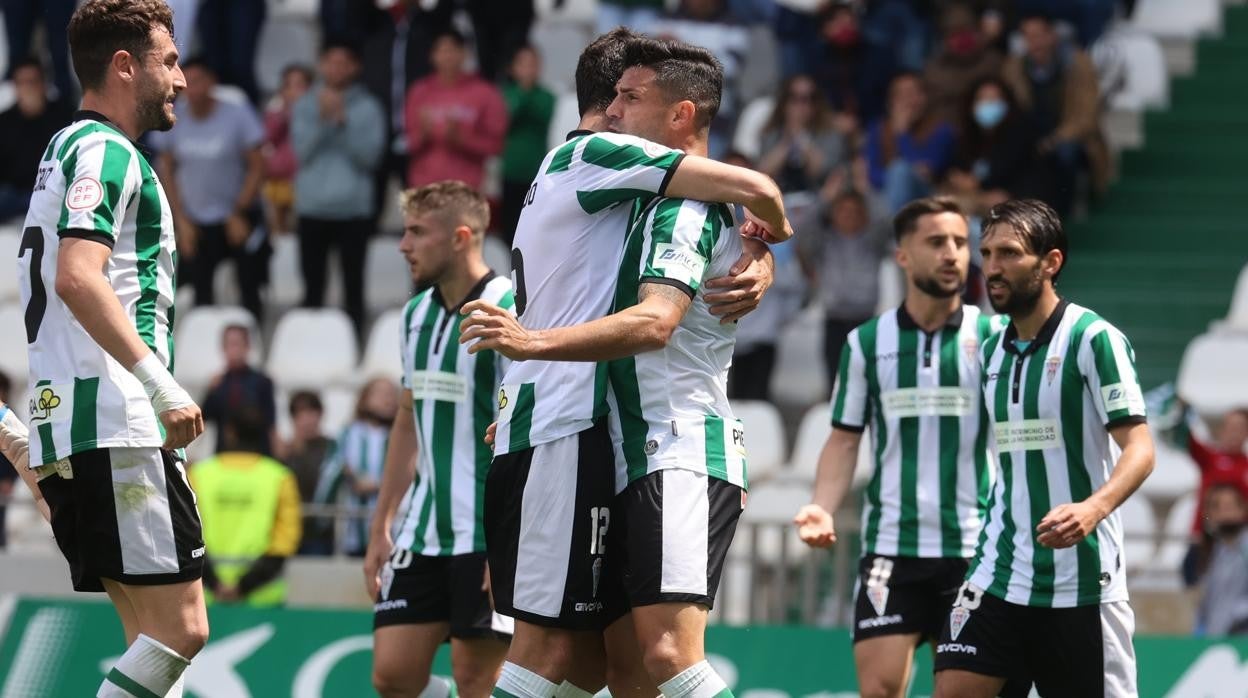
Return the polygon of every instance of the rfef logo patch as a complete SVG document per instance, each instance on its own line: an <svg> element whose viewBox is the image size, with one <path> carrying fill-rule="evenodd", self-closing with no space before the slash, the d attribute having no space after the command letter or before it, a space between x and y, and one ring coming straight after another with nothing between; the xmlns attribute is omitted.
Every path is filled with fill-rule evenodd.
<svg viewBox="0 0 1248 698"><path fill-rule="evenodd" d="M69 185L66 192L65 206L71 210L80 211L95 209L103 200L104 191L100 182L95 178L88 176L82 176Z"/></svg>

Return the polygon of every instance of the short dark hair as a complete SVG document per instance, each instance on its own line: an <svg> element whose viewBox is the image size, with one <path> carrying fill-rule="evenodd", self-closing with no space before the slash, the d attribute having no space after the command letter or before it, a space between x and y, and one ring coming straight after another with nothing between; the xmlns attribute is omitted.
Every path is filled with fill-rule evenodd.
<svg viewBox="0 0 1248 698"><path fill-rule="evenodd" d="M358 63L361 59L361 52L359 46L352 42L340 39L330 39L323 44L319 55L323 57L332 51L339 50L346 52Z"/></svg>
<svg viewBox="0 0 1248 698"><path fill-rule="evenodd" d="M945 213L953 213L965 218L966 214L956 199L946 196L936 196L916 199L903 206L894 217L893 226L895 241L899 243L918 228L918 220L924 216Z"/></svg>
<svg viewBox="0 0 1248 698"><path fill-rule="evenodd" d="M14 75L18 71L25 68L35 68L43 77L46 73L43 64L39 59L33 56L27 56L15 61L10 65L10 75Z"/></svg>
<svg viewBox="0 0 1248 698"><path fill-rule="evenodd" d="M1053 276L1054 282L1065 267L1068 253L1068 241L1059 216L1055 210L1044 202L1033 199L1014 199L997 204L990 209L982 224L982 237L986 238L995 226L1008 225L1017 233L1029 253L1043 256L1054 250L1061 251L1063 258L1062 265Z"/></svg>
<svg viewBox="0 0 1248 698"><path fill-rule="evenodd" d="M1046 12L1033 10L1025 13L1019 18L1018 27L1024 23L1030 21L1038 21L1042 23L1047 27L1052 29L1054 24L1054 19L1052 15Z"/></svg>
<svg viewBox="0 0 1248 698"><path fill-rule="evenodd" d="M702 129L707 128L718 113L722 96L724 75L722 63L708 49L674 40L662 40L645 37L628 44L625 50L625 67L646 67L656 72L655 83L669 98L691 101L695 106L695 124Z"/></svg>
<svg viewBox="0 0 1248 698"><path fill-rule="evenodd" d="M622 26L599 36L581 52L575 71L575 81L579 113L582 117L592 111L605 111L615 99L615 88L625 68L624 56L626 46L641 36Z"/></svg>
<svg viewBox="0 0 1248 698"><path fill-rule="evenodd" d="M318 394L312 391L302 390L293 393L290 397L288 405L288 409L289 413L292 418L300 411L309 409L317 412L324 413L324 408L322 402Z"/></svg>
<svg viewBox="0 0 1248 698"><path fill-rule="evenodd" d="M203 55L195 55L179 62L184 73L192 69L200 69L210 74L215 78L219 77L216 70L207 60Z"/></svg>
<svg viewBox="0 0 1248 698"><path fill-rule="evenodd" d="M461 48L467 46L467 40L463 33L451 26L447 26L438 30L434 35L430 45L431 46L439 40L445 38L449 38Z"/></svg>
<svg viewBox="0 0 1248 698"><path fill-rule="evenodd" d="M233 331L242 332L246 340L250 343L251 339L251 330L247 325L240 323L234 322L226 325L222 330L221 337L223 342L228 334Z"/></svg>
<svg viewBox="0 0 1248 698"><path fill-rule="evenodd" d="M7 396L10 392L12 388L11 378L6 373L0 370L0 395L4 395Z"/></svg>
<svg viewBox="0 0 1248 698"><path fill-rule="evenodd" d="M255 406L245 405L228 411L225 420L223 433L225 450L256 453L268 452L269 438L269 426L262 412Z"/></svg>
<svg viewBox="0 0 1248 698"><path fill-rule="evenodd" d="M114 53L124 50L137 57L153 49L151 34L155 28L163 28L173 35L173 17L171 9L163 0L88 0L73 13L67 28L73 66L78 79L84 90L102 89Z"/></svg>
<svg viewBox="0 0 1248 698"><path fill-rule="evenodd" d="M281 77L283 82L293 74L300 74L310 83L315 80L315 72L308 66L301 63L291 63L282 68Z"/></svg>

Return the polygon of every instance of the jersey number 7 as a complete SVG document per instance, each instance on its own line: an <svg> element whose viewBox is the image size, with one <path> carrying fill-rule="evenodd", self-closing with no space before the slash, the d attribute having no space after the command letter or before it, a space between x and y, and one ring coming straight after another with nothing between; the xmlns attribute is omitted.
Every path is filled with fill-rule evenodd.
<svg viewBox="0 0 1248 698"><path fill-rule="evenodd" d="M44 237L41 228L33 226L25 229L19 249L18 258L22 258L27 250L31 252L29 264L31 291L30 299L24 314L25 325L28 344L33 344L36 340L47 306L47 297L45 285L42 276L42 262L45 246Z"/></svg>

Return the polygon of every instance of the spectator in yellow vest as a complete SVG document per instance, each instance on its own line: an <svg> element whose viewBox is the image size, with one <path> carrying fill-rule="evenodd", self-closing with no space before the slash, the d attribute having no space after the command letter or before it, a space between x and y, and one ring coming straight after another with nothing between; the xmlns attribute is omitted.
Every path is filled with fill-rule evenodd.
<svg viewBox="0 0 1248 698"><path fill-rule="evenodd" d="M225 448L222 453L194 465L189 472L203 523L206 553L204 583L206 600L227 603L243 602L255 606L275 606L285 602L286 588L283 571L286 560L297 551L301 535L300 497L294 474L279 462L261 454L268 442L268 431L263 414L255 408L247 407L230 412L225 423Z"/></svg>

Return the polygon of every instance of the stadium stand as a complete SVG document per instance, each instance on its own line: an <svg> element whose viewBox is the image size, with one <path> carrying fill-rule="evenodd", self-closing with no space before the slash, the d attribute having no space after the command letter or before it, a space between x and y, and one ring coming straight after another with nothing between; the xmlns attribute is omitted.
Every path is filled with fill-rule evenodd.
<svg viewBox="0 0 1248 698"><path fill-rule="evenodd" d="M226 326L240 324L249 328L251 339L250 364L261 365L263 355L263 342L253 316L241 307L231 306L199 306L189 309L175 327L175 345L177 349L175 364L175 377L192 395L201 398L214 378L223 370L222 333Z"/></svg>
<svg viewBox="0 0 1248 698"><path fill-rule="evenodd" d="M13 381L16 395L22 394L18 389L25 387L28 370L27 344L24 329L24 310L15 302L0 305L0 321L7 330L0 333L0 370L6 373Z"/></svg>
<svg viewBox="0 0 1248 698"><path fill-rule="evenodd" d="M359 371L366 376L382 375L398 382L402 373L398 348L404 312L402 308L394 308L384 312L376 318L369 333Z"/></svg>
<svg viewBox="0 0 1248 698"><path fill-rule="evenodd" d="M783 465L786 454L786 444L781 414L772 404L762 401L734 401L732 405L734 413L743 424L746 433L748 474L749 480L752 484L762 483L775 476Z"/></svg>
<svg viewBox="0 0 1248 698"><path fill-rule="evenodd" d="M17 229L0 230L0 257L7 260L16 259L20 243L20 234ZM11 302L16 302L18 298L18 288L17 275L13 273L0 274L0 303Z"/></svg>
<svg viewBox="0 0 1248 698"><path fill-rule="evenodd" d="M272 341L267 363L267 371L277 385L286 390L302 388L320 390L327 386L352 386L363 382L357 372L358 348L355 332L347 315L339 309L301 309L291 310L279 320Z"/></svg>
<svg viewBox="0 0 1248 698"><path fill-rule="evenodd" d="M1195 339L1185 350L1180 368L1177 386L1178 392L1200 413L1206 415L1217 415L1243 406L1248 398L1248 369L1243 362L1248 355L1248 336L1220 334L1203 334Z"/></svg>

